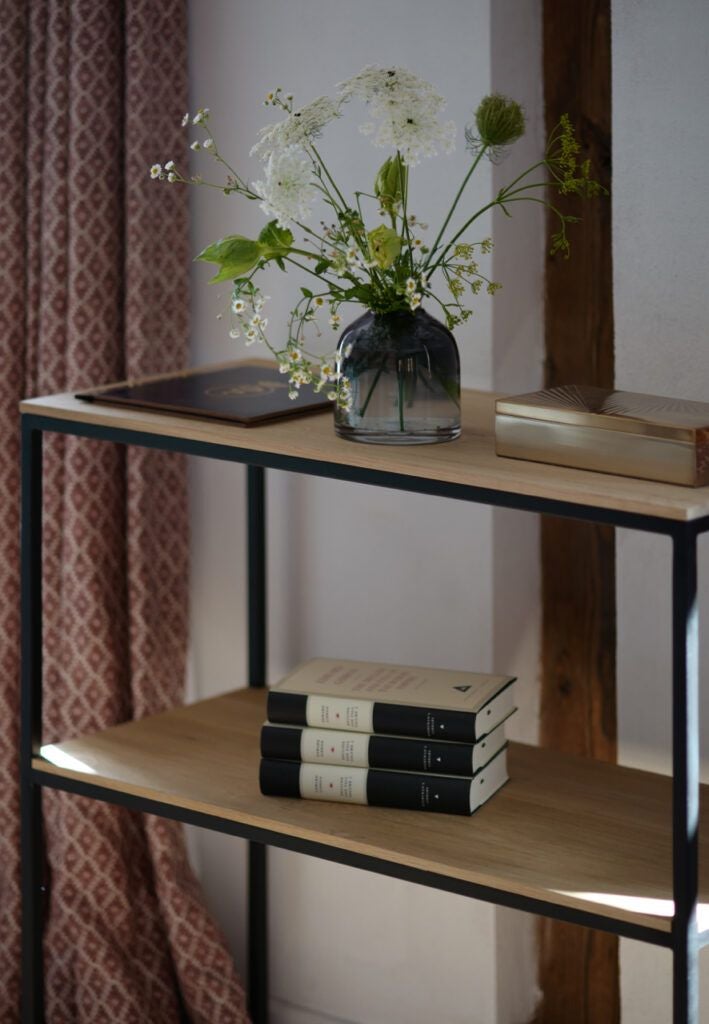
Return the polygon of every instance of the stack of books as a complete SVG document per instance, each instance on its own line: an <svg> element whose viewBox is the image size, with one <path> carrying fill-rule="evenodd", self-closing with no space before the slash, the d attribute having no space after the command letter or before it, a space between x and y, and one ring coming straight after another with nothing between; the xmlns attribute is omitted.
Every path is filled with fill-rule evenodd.
<svg viewBox="0 0 709 1024"><path fill-rule="evenodd" d="M268 692L268 719L261 731L260 787L263 794L470 815L498 791L507 780L505 722L514 710L513 677L355 661L320 659L308 660Z"/></svg>

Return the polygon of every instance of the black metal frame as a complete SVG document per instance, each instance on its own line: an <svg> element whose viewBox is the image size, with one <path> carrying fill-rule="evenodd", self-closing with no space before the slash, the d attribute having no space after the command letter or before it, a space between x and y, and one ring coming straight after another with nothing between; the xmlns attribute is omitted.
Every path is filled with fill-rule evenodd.
<svg viewBox="0 0 709 1024"><path fill-rule="evenodd" d="M41 791L45 785L242 837L249 841L249 1007L255 1024L267 1022L267 844L498 904L579 924L671 948L674 954L673 1024L699 1024L697 965L699 948L709 942L709 933L697 934L699 760L697 582L697 536L709 530L709 515L689 524L646 515L342 465L109 426L24 413L22 422L22 674L20 771L22 815L23 978L22 1024L40 1024L44 1020L42 945L44 884ZM612 525L670 536L673 543L673 882L675 912L670 933L470 883L320 843L303 840L124 793L93 783L63 778L31 766L41 747L42 653L41 584L42 433L56 432L221 459L247 465L249 686L266 685L266 605L265 468L274 468Z"/></svg>

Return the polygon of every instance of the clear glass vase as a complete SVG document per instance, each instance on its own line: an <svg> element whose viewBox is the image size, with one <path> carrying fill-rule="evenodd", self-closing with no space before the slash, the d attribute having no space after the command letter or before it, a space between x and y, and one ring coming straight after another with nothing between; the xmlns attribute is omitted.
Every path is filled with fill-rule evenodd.
<svg viewBox="0 0 709 1024"><path fill-rule="evenodd" d="M445 326L422 309L412 312L406 311L382 314L367 311L344 330L338 345L338 370L350 384L352 400L349 409L335 408L335 429L338 436L353 441L382 444L425 444L453 440L460 435L460 359L454 336Z"/></svg>

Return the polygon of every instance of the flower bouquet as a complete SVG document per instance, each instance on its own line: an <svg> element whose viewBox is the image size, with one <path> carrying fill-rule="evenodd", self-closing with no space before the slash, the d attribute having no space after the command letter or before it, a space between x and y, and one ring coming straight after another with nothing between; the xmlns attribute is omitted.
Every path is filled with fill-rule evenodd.
<svg viewBox="0 0 709 1024"><path fill-rule="evenodd" d="M151 177L170 182L209 186L256 202L269 220L256 239L231 234L206 247L196 258L219 265L213 283L230 282L230 336L268 347L288 381L293 400L305 384L325 393L334 402L336 431L348 439L390 443L421 443L453 439L460 433L459 360L452 329L472 316L471 301L483 290L492 295L501 286L484 275L480 260L492 250L492 240L474 236L476 220L496 206L509 216L516 203L532 201L546 205L558 219L551 250L568 256L567 225L577 219L561 211L553 202L557 194L595 195L603 190L591 177L588 162L578 162L579 147L568 117L563 116L549 137L544 154L477 210L465 207L465 188L483 158L497 160L525 131L524 113L518 102L495 93L483 98L464 134L471 160L438 230L426 241L427 228L409 208L410 171L423 159L454 149L456 125L440 118L446 103L430 84L402 67L368 67L337 86L336 97L321 96L301 108L280 87L266 96L265 104L280 111L282 119L263 128L250 154L263 162L262 176L250 183L227 162L210 130L208 108L184 116L183 123L204 133L190 148L211 155L224 179L215 183L182 171L174 160L152 166ZM377 146L390 150L367 190L345 197L319 149L322 132L355 100L363 101L369 118L359 129ZM305 273L312 286L301 287L281 343L270 341L265 297L256 280L268 264ZM365 312L341 334L336 350L319 354L313 350L312 334L322 336L321 321L326 317L330 330L341 330L342 306L357 303ZM423 309L428 302L435 305L440 321ZM316 202L324 215L313 224ZM449 227L456 212L463 226Z"/></svg>

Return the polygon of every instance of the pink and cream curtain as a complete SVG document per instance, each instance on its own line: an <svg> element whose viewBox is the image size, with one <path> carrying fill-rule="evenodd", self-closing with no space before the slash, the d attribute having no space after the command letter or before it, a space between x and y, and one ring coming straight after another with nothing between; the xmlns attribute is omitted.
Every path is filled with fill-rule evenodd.
<svg viewBox="0 0 709 1024"><path fill-rule="evenodd" d="M19 844L17 756L19 695L18 538L19 453L17 404L21 398L182 367L187 364L188 266L186 195L149 180L148 166L184 146L180 122L187 107L187 33L185 0L0 0L0 280L0 1023L13 1024L19 1019ZM56 436L45 441L45 743L172 707L181 699L186 657L188 539L185 465L178 456ZM48 1024L199 1022L233 1024L247 1020L242 990L220 934L209 918L188 864L179 826L66 794L44 791L50 885L46 937L46 1003Z"/></svg>

